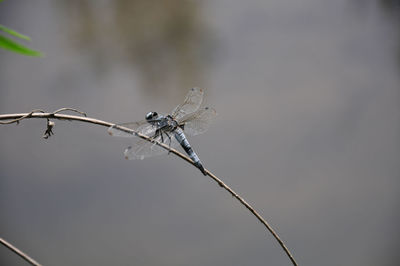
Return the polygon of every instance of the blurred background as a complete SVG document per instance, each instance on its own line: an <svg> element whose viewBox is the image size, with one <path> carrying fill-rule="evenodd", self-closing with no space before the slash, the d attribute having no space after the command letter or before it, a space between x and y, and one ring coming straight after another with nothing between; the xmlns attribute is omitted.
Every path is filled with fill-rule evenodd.
<svg viewBox="0 0 400 266"><path fill-rule="evenodd" d="M141 120L148 111L169 112L183 100L188 88L195 86L206 88L206 104L217 109L218 117L207 133L189 139L205 166L240 194L266 218L286 243L300 265L398 265L400 237L399 231L400 145L400 2L395 0L343 0L197 1L193 0L35 1L10 0L0 3L0 23L32 37L29 46L45 53L45 58L29 58L0 49L0 113L22 113L37 108L52 111L62 107L74 107L95 118L116 123ZM122 152L131 140L111 138L104 127L76 122L55 121L54 135L47 140L41 139L47 121L30 119L19 124L0 127L0 235L44 265L290 265L290 261L270 234L244 207L197 169L172 155L151 158L141 161L125 161ZM0 265L27 265L19 257L0 246Z"/></svg>

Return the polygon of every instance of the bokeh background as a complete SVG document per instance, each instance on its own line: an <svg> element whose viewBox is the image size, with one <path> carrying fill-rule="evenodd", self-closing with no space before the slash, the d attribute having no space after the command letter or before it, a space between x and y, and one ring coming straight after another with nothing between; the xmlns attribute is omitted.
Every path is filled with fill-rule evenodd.
<svg viewBox="0 0 400 266"><path fill-rule="evenodd" d="M63 107L75 107L92 117L113 122L141 120L148 111L168 112L183 100L188 88L195 86L206 88L206 104L217 108L218 118L207 133L189 139L205 166L238 192L267 219L286 243L300 265L399 265L400 223L399 206L400 162L400 2L395 0L338 0L202 1L188 0L40 1L9 0L0 3L0 23L32 37L29 46L45 53L45 58L30 58L0 50L0 113L19 113L38 108L50 111ZM111 138L103 127L75 122L55 121L55 135L47 140L41 138L47 121L30 119L16 125L0 126L0 235L45 265L291 265L275 240L256 219L231 196L189 164L171 155L151 158L141 161L125 161L121 152L130 140ZM0 246L0 265L27 265L20 258Z"/></svg>

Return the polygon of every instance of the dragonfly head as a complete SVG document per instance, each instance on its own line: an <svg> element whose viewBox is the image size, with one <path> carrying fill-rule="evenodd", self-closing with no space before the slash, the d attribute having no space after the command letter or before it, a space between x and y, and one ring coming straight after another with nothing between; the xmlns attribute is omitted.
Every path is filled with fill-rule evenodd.
<svg viewBox="0 0 400 266"><path fill-rule="evenodd" d="M153 120L154 119L158 116L157 112L150 112L146 114L146 120L149 121Z"/></svg>

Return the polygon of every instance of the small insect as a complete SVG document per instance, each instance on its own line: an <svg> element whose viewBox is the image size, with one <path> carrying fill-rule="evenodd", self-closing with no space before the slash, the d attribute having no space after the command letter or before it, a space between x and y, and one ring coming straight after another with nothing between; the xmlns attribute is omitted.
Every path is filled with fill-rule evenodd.
<svg viewBox="0 0 400 266"><path fill-rule="evenodd" d="M156 112L149 112L142 121L119 124L110 127L108 131L111 136L126 137L135 137L134 133L121 130L118 126L129 128L144 135L148 136L159 142L164 143L172 147L181 146L193 161L197 168L206 176L205 170L199 158L192 148L187 139L185 134L192 136L204 133L209 127L210 123L216 116L216 112L213 108L207 107L200 107L204 96L204 90L200 88L191 88L186 96L184 102L176 107L171 114L165 115L161 115ZM125 159L142 159L153 156L168 153L168 150L146 140L139 140L124 150Z"/></svg>

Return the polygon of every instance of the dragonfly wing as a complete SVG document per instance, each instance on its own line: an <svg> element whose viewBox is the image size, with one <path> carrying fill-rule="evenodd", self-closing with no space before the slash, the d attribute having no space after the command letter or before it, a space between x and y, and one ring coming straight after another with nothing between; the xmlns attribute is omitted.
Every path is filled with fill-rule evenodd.
<svg viewBox="0 0 400 266"><path fill-rule="evenodd" d="M202 108L193 114L187 116L182 119L183 122L181 122L177 121L181 124L183 124L184 132L188 135L194 136L200 134L204 133L209 127L211 123L215 118L217 114L214 108L207 107L203 108Z"/></svg>
<svg viewBox="0 0 400 266"><path fill-rule="evenodd" d="M112 126L108 128L108 132L111 136L124 137L131 137L135 136L135 134L129 130L127 130L127 128L145 135L150 136L154 135L156 128L150 124L145 120L142 121L134 122L117 124Z"/></svg>
<svg viewBox="0 0 400 266"><path fill-rule="evenodd" d="M142 139L125 149L124 154L126 159L132 160L137 159L143 159L145 158L168 153L168 150L161 147L154 143ZM165 133L163 136L163 143L173 148L178 146L179 142L176 140L171 131L171 135L169 132L170 139ZM154 139L162 143L162 137L159 136Z"/></svg>
<svg viewBox="0 0 400 266"><path fill-rule="evenodd" d="M190 89L183 103L179 105L173 110L171 114L173 118L178 120L183 117L198 110L202 102L204 93L204 90L200 88L195 87Z"/></svg>

